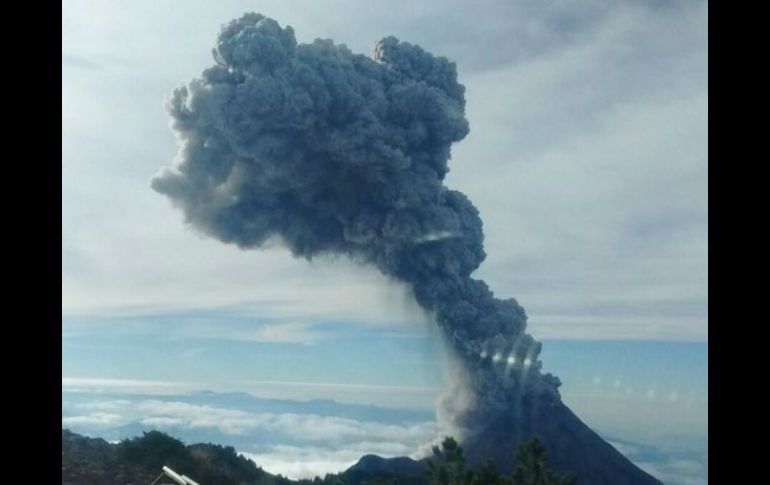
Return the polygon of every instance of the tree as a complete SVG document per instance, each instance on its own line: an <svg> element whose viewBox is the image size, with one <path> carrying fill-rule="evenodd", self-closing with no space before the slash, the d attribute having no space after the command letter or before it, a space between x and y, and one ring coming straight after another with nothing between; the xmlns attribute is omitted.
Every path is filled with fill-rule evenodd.
<svg viewBox="0 0 770 485"><path fill-rule="evenodd" d="M466 485L470 483L472 478L472 473L465 471L465 461L462 448L459 445L452 437L445 438L440 447L436 446L433 447L433 455L427 462L426 473L426 477L428 485Z"/></svg>
<svg viewBox="0 0 770 485"><path fill-rule="evenodd" d="M576 485L576 478L570 474L566 474L558 475L549 468L547 462L547 451L539 437L533 436L519 447L516 454L516 466L511 477L512 485Z"/></svg>
<svg viewBox="0 0 770 485"><path fill-rule="evenodd" d="M507 485L508 481L503 477L500 474L497 470L492 460L489 460L476 470L473 474L470 484L473 485Z"/></svg>
<svg viewBox="0 0 770 485"><path fill-rule="evenodd" d="M376 477L363 482L363 485L399 485L399 480L395 477Z"/></svg>
<svg viewBox="0 0 770 485"><path fill-rule="evenodd" d="M433 446L433 456L427 461L426 476L428 485L576 485L576 479L568 474L558 475L548 467L547 458L547 451L541 440L537 436L533 436L519 447L516 453L516 467L510 477L501 476L491 460L474 470L466 470L463 450L453 438L446 438L442 443L441 447Z"/></svg>
<svg viewBox="0 0 770 485"><path fill-rule="evenodd" d="M130 462L144 466L150 469L160 469L163 465L176 466L183 469L189 470L193 464L186 447L183 442L159 431L144 432L142 437L122 440L117 447L118 454Z"/></svg>

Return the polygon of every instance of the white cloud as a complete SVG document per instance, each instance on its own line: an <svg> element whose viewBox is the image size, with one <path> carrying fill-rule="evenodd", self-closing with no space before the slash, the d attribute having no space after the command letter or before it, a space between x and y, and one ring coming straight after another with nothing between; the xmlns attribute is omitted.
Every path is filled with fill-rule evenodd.
<svg viewBox="0 0 770 485"><path fill-rule="evenodd" d="M62 390L85 392L118 392L128 394L142 393L155 394L163 394L183 392L191 390L195 388L195 384L169 381L141 380L135 379L87 378L62 377ZM111 401L112 406L121 401ZM107 405L104 403L90 405L98 405L102 406Z"/></svg>
<svg viewBox="0 0 770 485"><path fill-rule="evenodd" d="M86 425L104 427L110 427L122 423L123 417L119 414L99 412L93 412L87 415L71 416L62 417L62 425L65 427L79 425Z"/></svg>
<svg viewBox="0 0 770 485"><path fill-rule="evenodd" d="M402 393L417 393L421 394L425 393L430 394L440 391L440 388L430 387L398 386L384 385L376 385L340 383L309 382L287 381L247 381L251 384L268 385L296 387L327 388L335 390L365 390L375 392L391 393L395 392Z"/></svg>
<svg viewBox="0 0 770 485"><path fill-rule="evenodd" d="M210 406L189 404L182 402L151 400L137 402L134 406L141 417L141 423L154 426L165 425L173 425L190 428L215 428L227 434L242 434L259 426L259 420L257 416L241 411Z"/></svg>
<svg viewBox="0 0 770 485"><path fill-rule="evenodd" d="M668 485L707 485L708 481L708 467L707 460L700 461L696 460L675 459L668 461L650 463L652 462L634 461L638 466Z"/></svg>
<svg viewBox="0 0 770 485"><path fill-rule="evenodd" d="M305 448L299 447L277 446L268 451L257 453L241 452L243 456L250 459L267 471L274 474L280 474L291 479L312 478L318 475L322 477L328 473L337 473L355 464L360 456L354 452L346 450L331 450L323 448Z"/></svg>
<svg viewBox="0 0 770 485"><path fill-rule="evenodd" d="M191 429L210 428L231 435L242 435L256 432L271 433L310 443L317 443L329 446L338 446L355 442L376 442L399 443L403 446L417 446L432 438L436 430L434 422L410 423L399 425L360 421L343 417L288 413L253 413L235 409L169 400L142 400L130 402L123 400L108 400L104 401L93 401L85 405L76 406L79 415L63 417L63 424L89 424L116 425L136 421L151 427L166 427L173 426ZM112 411L108 414L105 409Z"/></svg>
<svg viewBox="0 0 770 485"><path fill-rule="evenodd" d="M249 311L244 313L236 314L229 312L225 315L220 315L208 318L202 318L198 317L191 319L194 323L166 329L164 333L171 338L181 338L210 339L255 342L274 343L293 343L310 345L331 337L329 333L320 331L318 323L311 321L299 321L295 320L262 322L256 317L252 320L248 319ZM236 320L246 320L246 326L241 322L227 322L228 317L232 317Z"/></svg>
<svg viewBox="0 0 770 485"><path fill-rule="evenodd" d="M319 333L312 330L313 323L306 322L298 323L291 322L287 323L263 324L253 331L242 334L242 340L248 340L262 342L299 343L311 344L319 340L321 336Z"/></svg>
<svg viewBox="0 0 770 485"><path fill-rule="evenodd" d="M113 411L113 412L125 409L127 406L131 405L131 401L123 399L118 400L100 401L94 401L76 404L76 408L89 411L100 411L104 412Z"/></svg>
<svg viewBox="0 0 770 485"><path fill-rule="evenodd" d="M143 416L142 422L146 424L170 424L190 428L215 428L224 433L238 435L255 431L279 433L300 440L335 445L368 439L417 444L436 431L434 424L429 422L400 426L377 423L368 423L340 417L309 414L277 413L261 413L257 414L231 409L169 401L152 400L135 403L136 412Z"/></svg>

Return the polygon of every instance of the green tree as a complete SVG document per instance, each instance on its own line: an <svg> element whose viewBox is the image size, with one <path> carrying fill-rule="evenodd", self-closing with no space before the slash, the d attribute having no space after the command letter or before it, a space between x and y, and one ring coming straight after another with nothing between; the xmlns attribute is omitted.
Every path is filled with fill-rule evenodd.
<svg viewBox="0 0 770 485"><path fill-rule="evenodd" d="M510 477L501 476L491 460L474 470L466 470L463 450L453 438L449 437L442 442L441 447L433 446L433 456L427 460L426 477L427 485L576 485L576 478L570 474L558 474L549 468L546 449L539 437L533 436L518 448L516 454L516 466Z"/></svg>
<svg viewBox="0 0 770 485"><path fill-rule="evenodd" d="M566 474L558 475L548 467L547 458L547 450L539 437L533 436L519 447L516 454L516 466L511 477L511 481L512 485L576 485L576 478L570 474Z"/></svg>
<svg viewBox="0 0 770 485"><path fill-rule="evenodd" d="M471 483L472 473L465 470L465 461L462 448L459 445L452 437L448 437L442 442L441 447L433 446L433 456L427 461L426 472L426 477L428 485L467 485Z"/></svg>
<svg viewBox="0 0 770 485"><path fill-rule="evenodd" d="M376 477L363 482L363 485L399 485L399 480L395 477Z"/></svg>
<svg viewBox="0 0 770 485"><path fill-rule="evenodd" d="M473 473L470 483L472 485L507 485L508 481L498 472L492 460L488 460Z"/></svg>
<svg viewBox="0 0 770 485"><path fill-rule="evenodd" d="M143 436L122 440L117 447L118 454L128 461L154 470L159 469L164 465L174 466L188 472L194 465L184 443L164 433L157 431L144 432Z"/></svg>

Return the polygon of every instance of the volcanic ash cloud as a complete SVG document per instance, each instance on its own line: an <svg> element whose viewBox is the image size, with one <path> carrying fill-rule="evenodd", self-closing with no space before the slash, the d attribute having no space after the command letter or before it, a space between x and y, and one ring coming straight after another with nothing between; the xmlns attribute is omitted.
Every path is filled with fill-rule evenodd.
<svg viewBox="0 0 770 485"><path fill-rule="evenodd" d="M346 255L408 285L418 303L433 314L462 368L455 392L442 403L438 414L444 423L467 436L498 413L513 408L526 396L558 401L558 378L540 372L540 344L525 333L527 315L514 299L496 299L485 283L470 276L484 259L482 223L477 210L465 195L443 185L452 144L468 135L463 84L458 84L455 64L391 36L376 43L373 58L352 53L346 46L319 39L309 44L297 44L293 30L259 14L249 13L223 27L213 53L215 64L188 85L175 90L167 106L181 142L177 161L154 178L151 187L170 198L183 211L186 221L201 232L242 248L258 248L268 240L280 240L294 255L306 258L332 253Z"/></svg>

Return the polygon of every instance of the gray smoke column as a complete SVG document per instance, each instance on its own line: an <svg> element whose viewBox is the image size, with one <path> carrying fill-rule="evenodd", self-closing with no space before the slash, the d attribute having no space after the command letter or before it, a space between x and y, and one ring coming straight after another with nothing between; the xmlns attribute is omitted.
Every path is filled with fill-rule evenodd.
<svg viewBox="0 0 770 485"><path fill-rule="evenodd" d="M457 82L456 64L390 36L376 43L373 58L354 54L345 46L321 39L309 44L297 44L293 30L259 14L249 13L223 27L213 54L216 64L186 86L175 90L168 106L181 146L177 162L154 178L151 185L182 209L187 223L208 235L243 248L257 248L269 240L279 240L295 255L309 259L323 254L344 254L408 285L420 305L432 313L461 365L465 404L448 399L441 409L455 427L470 436L502 411L515 408L527 395L558 402L558 378L540 372L540 344L525 333L527 315L514 299L497 299L484 282L470 277L484 259L482 223L477 210L465 195L443 185L452 144L468 135L463 86Z"/></svg>

